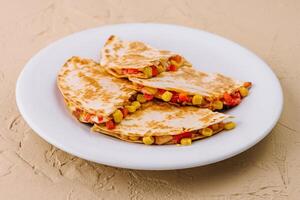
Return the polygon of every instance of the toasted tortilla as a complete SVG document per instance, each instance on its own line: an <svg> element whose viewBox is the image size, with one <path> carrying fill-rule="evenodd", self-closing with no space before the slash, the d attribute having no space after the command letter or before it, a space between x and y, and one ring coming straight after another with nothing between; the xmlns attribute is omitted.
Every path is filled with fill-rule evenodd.
<svg viewBox="0 0 300 200"><path fill-rule="evenodd" d="M136 41L123 41L113 35L109 37L101 51L101 65L104 66L109 73L119 78L126 77L130 77L149 78L143 72L142 74L144 68L150 66L158 66L161 61L166 61L170 58L179 54L169 51L156 49L142 42ZM139 73L129 74L123 74L123 69L132 69L139 70ZM190 66L190 63L181 56L183 60L182 61L182 65Z"/></svg>
<svg viewBox="0 0 300 200"><path fill-rule="evenodd" d="M174 72L165 72L160 74L156 77L149 79L141 79L134 77L130 77L129 80L133 82L132 88L136 90L144 93L144 86L152 88L165 90L173 92L182 93L186 94L190 96L196 95L200 95L204 97L207 101L212 100L218 100L222 99L225 93L231 94L238 91L242 87L246 84L241 81L228 77L218 73L208 73L202 72L190 67L182 67ZM203 105L199 107L206 107L211 108L211 103ZM252 84L248 82L250 86ZM186 105L191 105L191 103L189 104Z"/></svg>
<svg viewBox="0 0 300 200"><path fill-rule="evenodd" d="M148 136L154 136L158 137L165 136L171 136L178 135L184 132L190 132L197 131L210 126L211 125L219 123L231 117L232 116L221 113L215 112L208 109L204 109L190 106L181 107L175 106L167 103L161 102L154 101L143 104L141 109L130 115L123 120L113 129L108 129L104 126L98 125L94 125L92 129L93 131L105 133L105 134L116 137L125 141L141 143L143 137ZM203 138L204 136L200 134L193 134L192 140ZM133 140L129 138L133 136L139 137L139 139ZM215 131L215 133L221 131L222 129Z"/></svg>
<svg viewBox="0 0 300 200"><path fill-rule="evenodd" d="M74 111L79 109L83 113L88 113L94 116L102 116L103 118L102 122L109 120L109 116L117 109L121 107L128 102L132 95L133 95L137 92L127 87L130 83L128 80L120 79L114 77L108 74L99 64L92 60L78 57L72 57L65 63L59 72L57 79L57 82L59 89L68 105L70 109Z"/></svg>

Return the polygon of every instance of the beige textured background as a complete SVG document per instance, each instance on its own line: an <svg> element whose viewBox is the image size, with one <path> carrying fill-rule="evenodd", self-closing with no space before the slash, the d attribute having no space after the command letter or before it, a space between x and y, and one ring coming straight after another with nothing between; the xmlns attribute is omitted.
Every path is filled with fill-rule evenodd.
<svg viewBox="0 0 300 200"><path fill-rule="evenodd" d="M300 193L300 92L299 88L300 68L300 2L289 0L249 0L243 1L233 0L219 1L215 0L197 1L185 0L115 1L104 0L100 1L69 0L61 1L45 1L35 0L21 1L11 0L7 1L1 0L0 17L0 85L1 89L0 108L0 199L31 199L87 200L102 199L198 199L212 200L245 199L299 199ZM63 152L44 141L28 127L18 112L15 102L15 83L18 75L26 62L40 49L63 36L88 28L109 24L124 22L158 22L179 24L202 29L219 34L242 44L262 57L272 68L279 78L283 87L285 99L284 110L279 123L268 137L251 149L235 157L222 162L199 168L171 171L140 171L119 169L88 162Z"/></svg>

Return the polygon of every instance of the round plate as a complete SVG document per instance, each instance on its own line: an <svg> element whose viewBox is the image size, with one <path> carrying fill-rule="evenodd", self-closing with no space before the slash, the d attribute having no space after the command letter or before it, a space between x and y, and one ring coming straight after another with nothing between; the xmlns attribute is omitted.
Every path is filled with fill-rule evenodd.
<svg viewBox="0 0 300 200"><path fill-rule="evenodd" d="M34 131L51 144L69 153L85 159L104 164L124 168L161 170L186 168L210 164L231 157L246 150L258 142L268 134L277 122L282 111L283 99L280 83L268 65L255 55L239 45L216 35L202 31L180 26L148 23L150 24L123 24L107 26L88 30L73 34L53 43L39 52L27 63L18 79L16 90L17 105L24 118ZM220 133L212 137L194 142L191 146L178 146L174 145L150 146L125 142L105 135L90 132L89 127L77 122L69 113L65 107L62 97L56 85L56 76L61 67L68 58L75 55L90 58L99 61L101 49L105 41L112 33L126 40L137 40L145 42L157 48L171 50L179 53L184 56L198 69L211 72L219 72L237 79L252 82L253 86L248 97L237 107L227 112L235 116L237 127L233 130Z"/></svg>

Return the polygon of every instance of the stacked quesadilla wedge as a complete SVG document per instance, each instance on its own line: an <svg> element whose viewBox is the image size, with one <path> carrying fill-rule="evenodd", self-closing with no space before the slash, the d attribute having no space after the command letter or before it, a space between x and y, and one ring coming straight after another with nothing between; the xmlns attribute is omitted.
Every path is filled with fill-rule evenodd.
<svg viewBox="0 0 300 200"><path fill-rule="evenodd" d="M157 76L150 79L141 79L134 77L130 77L129 80L133 82L133 88L143 94L138 94L138 98L142 101L152 100L154 97L170 103L185 105L192 105L213 110L221 110L238 105L244 97L248 96L248 90L251 86L251 82L242 82L220 74L208 73L201 72L191 67L183 67L173 72L165 72Z"/></svg>
<svg viewBox="0 0 300 200"><path fill-rule="evenodd" d="M133 103L136 96L136 91L126 86L131 84L128 80L116 78L110 75L98 64L92 60L78 57L72 57L64 64L59 73L57 79L57 83L66 103L68 108L75 117L81 122L95 124L105 124L109 130L110 129L114 128L116 123L118 123L129 114L137 109L140 105L138 102ZM139 104L134 107L135 103ZM127 107L132 110L129 111Z"/></svg>
<svg viewBox="0 0 300 200"><path fill-rule="evenodd" d="M156 49L144 43L137 41L123 41L112 34L106 42L101 52L101 65L105 67L108 72L114 76L120 78L125 77L129 77L148 78L156 76L161 73L165 71L175 71L179 68L184 65L189 66L191 65L185 58L176 53L169 51Z"/></svg>
<svg viewBox="0 0 300 200"><path fill-rule="evenodd" d="M154 101L143 104L142 105L141 109L130 115L123 120L113 129L109 129L103 125L99 125L95 124L92 128L92 130L106 134L126 141L138 143L151 144L156 144L160 145L165 144L178 144L187 145L191 144L192 140L195 140L210 136L225 129L228 130L234 128L234 122L229 122L225 123L224 121L232 116L221 113L214 112L208 109L203 109L191 106L179 107L163 102Z"/></svg>
<svg viewBox="0 0 300 200"><path fill-rule="evenodd" d="M169 51L155 49L144 43L135 41L123 41L114 36L110 36L102 50L101 65L91 60L78 57L72 57L62 67L57 78L57 84L67 106L70 111L80 122L92 124L92 130L112 136L128 142L141 143L149 145L154 144L160 145L167 144L174 144L189 145L195 140L211 136L223 130L229 130L235 128L235 123L227 120L232 116L213 110L221 111L227 108L237 106L248 94L251 82L244 82L219 74L201 72L191 67L190 63L183 57L176 53Z"/></svg>

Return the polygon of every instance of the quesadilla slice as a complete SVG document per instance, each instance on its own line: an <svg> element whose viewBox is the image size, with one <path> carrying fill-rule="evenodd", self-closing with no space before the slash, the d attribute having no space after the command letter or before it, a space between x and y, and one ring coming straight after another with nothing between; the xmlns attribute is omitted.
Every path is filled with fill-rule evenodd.
<svg viewBox="0 0 300 200"><path fill-rule="evenodd" d="M191 66L191 64L184 58L178 54L170 51L156 49L142 42L136 41L123 41L113 35L109 37L101 51L101 65L105 67L108 72L114 76L119 78L126 77L130 77L147 78L154 77L161 73L165 71L175 71L182 66Z"/></svg>
<svg viewBox="0 0 300 200"><path fill-rule="evenodd" d="M120 122L114 129L110 130L103 125L95 124L92 128L93 131L100 132L129 142L149 144L156 144L160 145L165 144L178 144L187 145L191 144L193 140L195 140L211 136L223 130L229 130L235 127L235 122L223 122L232 116L221 113L215 112L208 109L204 109L191 106L180 107L163 102L154 101L143 104L140 109Z"/></svg>
<svg viewBox="0 0 300 200"><path fill-rule="evenodd" d="M154 97L162 100L168 102L181 105L192 105L213 110L221 110L236 106L241 102L242 98L246 97L252 84L249 82L245 82L239 81L221 74L207 73L202 72L190 67L183 67L174 72L166 72L150 79L141 79L134 77L130 77L129 80L133 82L132 88L140 92L137 97L142 102L153 99Z"/></svg>
<svg viewBox="0 0 300 200"><path fill-rule="evenodd" d="M92 60L78 57L72 57L64 64L59 73L57 78L57 82L59 89L63 96L69 110L80 122L95 124L104 124L109 129L114 128L116 123L118 123L130 113L132 113L140 107L140 102L135 101L136 95L136 91L127 87L131 84L128 80L115 78L106 72L104 68Z"/></svg>

